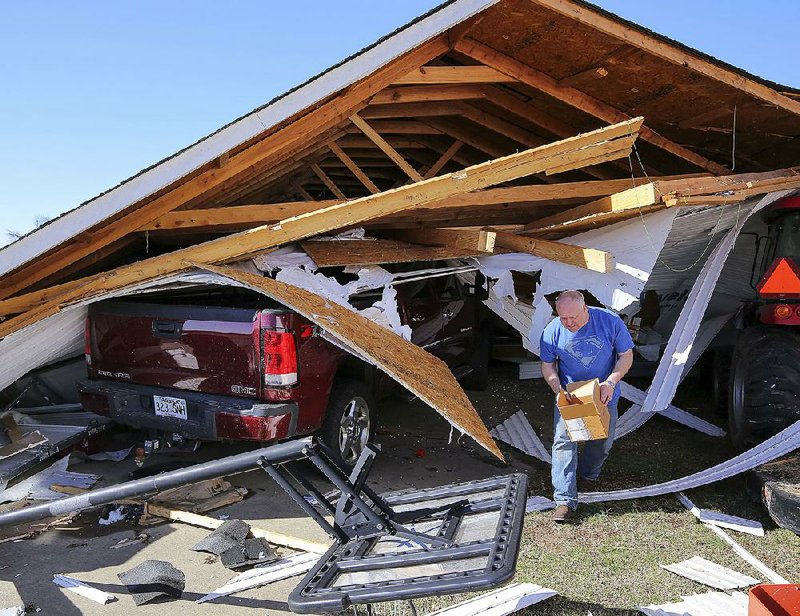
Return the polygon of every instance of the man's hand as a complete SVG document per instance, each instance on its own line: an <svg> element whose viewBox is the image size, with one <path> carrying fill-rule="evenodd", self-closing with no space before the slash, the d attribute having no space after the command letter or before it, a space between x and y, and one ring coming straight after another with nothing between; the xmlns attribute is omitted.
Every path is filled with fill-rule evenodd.
<svg viewBox="0 0 800 616"><path fill-rule="evenodd" d="M606 405L610 402L613 396L615 385L612 381L607 380L600 384L600 399L603 404Z"/></svg>
<svg viewBox="0 0 800 616"><path fill-rule="evenodd" d="M562 389L560 392L557 392L556 395L558 398L558 393L563 393L566 400L570 405L574 404L578 404L582 401L578 397L567 391Z"/></svg>

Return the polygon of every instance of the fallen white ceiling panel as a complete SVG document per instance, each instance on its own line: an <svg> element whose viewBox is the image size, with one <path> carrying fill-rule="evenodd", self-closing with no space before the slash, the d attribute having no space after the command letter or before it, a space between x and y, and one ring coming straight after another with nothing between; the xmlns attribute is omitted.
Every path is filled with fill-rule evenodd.
<svg viewBox="0 0 800 616"><path fill-rule="evenodd" d="M760 522L705 509L701 509L695 506L693 502L684 494L681 492L675 495L681 503L701 522L722 528L725 528L757 536L764 536L764 529Z"/></svg>
<svg viewBox="0 0 800 616"><path fill-rule="evenodd" d="M514 583L498 590L492 591L450 607L431 612L426 616L504 616L523 609L558 594L556 591L529 583Z"/></svg>
<svg viewBox="0 0 800 616"><path fill-rule="evenodd" d="M255 568L236 576L224 585L196 600L197 603L204 603L225 596L305 573L318 561L320 555L309 553L298 553L261 567Z"/></svg>
<svg viewBox="0 0 800 616"><path fill-rule="evenodd" d="M641 606L636 608L648 616L747 616L748 606L748 596L741 592L737 592L729 594L724 592L711 592L698 595L684 596L680 602L657 605Z"/></svg>
<svg viewBox="0 0 800 616"><path fill-rule="evenodd" d="M726 260L743 226L750 216L789 192L783 191L769 194L756 201L751 200L742 206L738 221L727 233L714 249L694 283L671 334L664 353L642 407L642 412L658 411L666 408L673 398L688 360L703 317Z"/></svg>
<svg viewBox="0 0 800 616"><path fill-rule="evenodd" d="M732 570L699 556L695 556L680 562L668 565L660 565L666 570L686 578L720 590L731 590L748 587L759 583L759 580Z"/></svg>
<svg viewBox="0 0 800 616"><path fill-rule="evenodd" d="M523 411L518 411L493 429L490 434L494 437L529 455L552 465L552 458L537 435Z"/></svg>
<svg viewBox="0 0 800 616"><path fill-rule="evenodd" d="M799 420L776 435L736 457L704 470L685 477L654 485L622 490L579 494L579 502L588 503L614 501L656 496L690 489L718 481L752 469L789 453L800 447L800 422Z"/></svg>

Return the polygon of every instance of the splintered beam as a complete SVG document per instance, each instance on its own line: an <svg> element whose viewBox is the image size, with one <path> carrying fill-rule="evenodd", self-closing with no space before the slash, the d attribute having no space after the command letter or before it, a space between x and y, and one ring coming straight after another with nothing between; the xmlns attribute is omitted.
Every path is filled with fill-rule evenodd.
<svg viewBox="0 0 800 616"><path fill-rule="evenodd" d="M284 244L360 223L449 197L569 165L580 165L580 161L596 160L601 151L608 160L628 155L644 119L637 118L550 144L472 166L458 172L447 174L286 219L274 225L266 225L124 266L108 272L86 284L57 295L50 301L0 324L0 337L9 334L59 311L61 306L88 299L97 294L110 291L190 268L192 263L224 263L240 260Z"/></svg>

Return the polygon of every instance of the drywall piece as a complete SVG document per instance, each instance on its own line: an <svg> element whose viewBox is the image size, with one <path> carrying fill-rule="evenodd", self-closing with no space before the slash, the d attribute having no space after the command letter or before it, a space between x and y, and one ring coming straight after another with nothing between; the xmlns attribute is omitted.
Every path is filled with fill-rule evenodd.
<svg viewBox="0 0 800 616"><path fill-rule="evenodd" d="M548 498L540 496L530 496L526 502L526 513L550 510L556 508L556 503Z"/></svg>
<svg viewBox="0 0 800 616"><path fill-rule="evenodd" d="M687 426L709 435L717 437L723 437L727 434L723 429L691 414L670 404L664 409L658 412L665 416ZM621 396L641 406L645 400L647 393L623 381L619 383ZM631 412L630 408L624 416Z"/></svg>
<svg viewBox="0 0 800 616"><path fill-rule="evenodd" d="M682 597L682 601L678 602L658 605L638 606L637 609L648 616L747 616L748 604L748 595L741 592L728 593L722 592L710 592L702 594Z"/></svg>
<svg viewBox="0 0 800 616"><path fill-rule="evenodd" d="M306 573L319 559L319 554L301 553L287 557L263 567L254 568L233 578L224 585L198 599L196 603L204 603L215 599L291 577Z"/></svg>
<svg viewBox="0 0 800 616"><path fill-rule="evenodd" d="M692 580L720 590L732 590L758 584L759 580L724 567L697 555L696 556L680 562L668 565L660 565L663 569Z"/></svg>
<svg viewBox="0 0 800 616"><path fill-rule="evenodd" d="M764 529L760 522L696 507L692 501L684 494L681 492L675 495L681 503L700 521L715 526L722 528L726 528L757 536L764 536Z"/></svg>
<svg viewBox="0 0 800 616"><path fill-rule="evenodd" d="M426 616L504 616L528 607L558 594L556 591L529 583L514 583L500 589L479 596L446 608L431 612Z"/></svg>
<svg viewBox="0 0 800 616"><path fill-rule="evenodd" d="M497 426L489 433L494 437L529 455L551 464L553 459L537 435L523 411L519 411Z"/></svg>
<svg viewBox="0 0 800 616"><path fill-rule="evenodd" d="M358 314L300 288L269 279L236 271L230 268L202 265L203 268L240 283L258 292L262 293L291 308L340 339L360 355L368 357L382 370L394 378L447 419L454 427L470 436L478 443L499 458L503 459L501 452L490 436L488 430L446 364L429 353Z"/></svg>
<svg viewBox="0 0 800 616"><path fill-rule="evenodd" d="M743 226L752 215L789 192L784 191L769 194L761 198L749 209L742 208L742 213L736 225L732 227L714 249L697 277L673 330L642 407L643 412L663 410L670 404L684 371L703 317L725 262Z"/></svg>
<svg viewBox="0 0 800 616"><path fill-rule="evenodd" d="M55 574L53 580L54 583L59 586L102 605L116 600L116 596L112 594L97 589L77 579L64 575Z"/></svg>
<svg viewBox="0 0 800 616"><path fill-rule="evenodd" d="M780 584L788 584L789 582L758 559L732 538L724 530L710 524L704 524L708 528L732 547L736 553L752 566L768 578L771 583Z"/></svg>
<svg viewBox="0 0 800 616"><path fill-rule="evenodd" d="M800 422L799 420L776 435L738 456L707 469L685 477L653 485L630 489L606 492L586 493L579 494L579 502L588 503L613 501L647 497L682 491L719 481L754 468L791 452L800 447Z"/></svg>

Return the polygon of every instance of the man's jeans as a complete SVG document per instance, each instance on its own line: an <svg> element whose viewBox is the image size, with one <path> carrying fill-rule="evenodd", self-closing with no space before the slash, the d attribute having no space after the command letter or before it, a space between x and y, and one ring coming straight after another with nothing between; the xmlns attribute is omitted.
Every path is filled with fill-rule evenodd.
<svg viewBox="0 0 800 616"><path fill-rule="evenodd" d="M578 443L570 441L565 424L556 405L554 420L554 440L552 450L552 482L554 489L554 495L553 499L557 505L566 505L573 509L577 508L577 478L593 480L598 478L604 463L612 447L618 415L616 402L607 406L610 415L609 430L609 437L605 439L587 441L582 444L582 450L579 457L578 452Z"/></svg>

